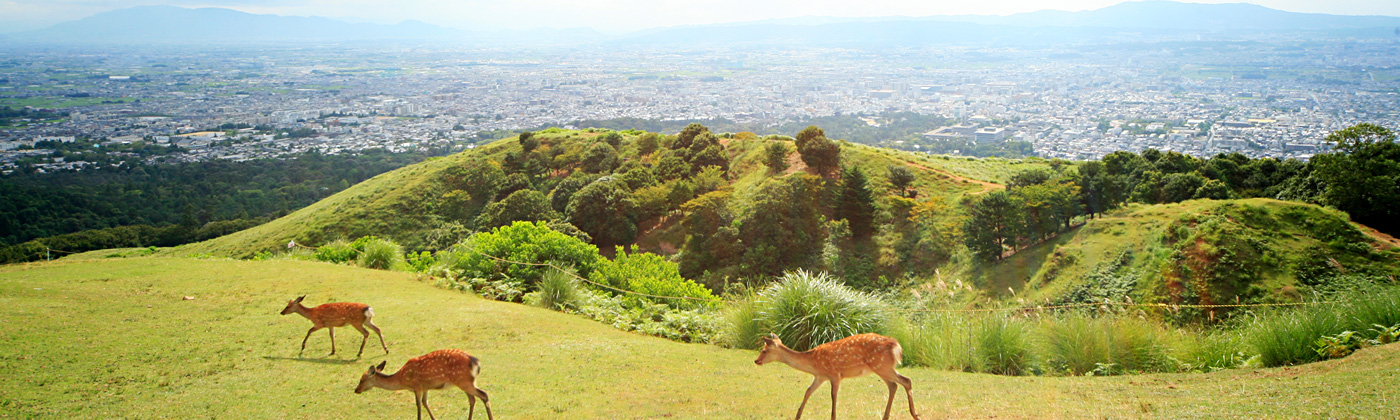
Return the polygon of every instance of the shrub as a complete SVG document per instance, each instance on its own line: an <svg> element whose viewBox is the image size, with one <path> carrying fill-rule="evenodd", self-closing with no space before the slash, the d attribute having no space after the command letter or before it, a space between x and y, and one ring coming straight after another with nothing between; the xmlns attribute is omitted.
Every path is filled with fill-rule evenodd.
<svg viewBox="0 0 1400 420"><path fill-rule="evenodd" d="M1250 366L1258 362L1259 356L1248 353L1240 334L1228 331L1221 331L1215 333L1196 337L1191 345L1184 354L1181 369L1202 372L1206 372Z"/></svg>
<svg viewBox="0 0 1400 420"><path fill-rule="evenodd" d="M786 273L775 283L755 296L753 318L735 320L740 324L728 326L735 332L743 331L776 334L790 347L799 351L804 351L821 344L861 333L888 333L888 322L885 303L878 297L851 289L825 273L815 273L800 270ZM759 335L748 336L729 334L731 347L756 348Z"/></svg>
<svg viewBox="0 0 1400 420"><path fill-rule="evenodd" d="M677 308L691 309L712 306L720 301L710 290L692 281L682 277L677 265L658 255L647 253L637 253L637 247L633 247L631 255L622 247L617 245L615 258L611 261L604 259L599 261L598 268L589 275L590 280L624 290L651 295L695 298L702 300L650 298L626 294L623 299L643 299Z"/></svg>
<svg viewBox="0 0 1400 420"><path fill-rule="evenodd" d="M338 263L345 263L355 259L358 256L356 250L343 240L336 240L318 247L315 251L314 258L319 261Z"/></svg>
<svg viewBox="0 0 1400 420"><path fill-rule="evenodd" d="M589 276L600 258L596 247L571 236L549 229L544 222L529 222L517 221L511 225L494 229L490 232L480 233L455 246L445 253L439 253L439 267L445 274L458 279L480 278L489 281L506 281L514 284L513 289L532 290L548 267L540 264L575 267L581 276Z"/></svg>
<svg viewBox="0 0 1400 420"><path fill-rule="evenodd" d="M1045 362L1048 367L1075 375L1094 374L1098 375L1176 370L1180 367L1171 357L1167 337L1159 325L1134 318L1102 318L1094 319L1082 314L1068 314L1048 319L1042 331Z"/></svg>
<svg viewBox="0 0 1400 420"><path fill-rule="evenodd" d="M357 262L361 267L386 270L392 269L404 263L403 249L400 245L388 240L375 238L364 242L362 251L359 255Z"/></svg>
<svg viewBox="0 0 1400 420"><path fill-rule="evenodd" d="M915 327L910 339L902 342L906 357L906 363L933 367L939 369L959 371L975 371L977 354L976 345L973 339L976 329L976 319L960 313L942 312L934 312L915 323Z"/></svg>
<svg viewBox="0 0 1400 420"><path fill-rule="evenodd" d="M1394 325L1400 322L1400 288L1391 287L1386 288L1372 287L1339 295L1337 304L1322 304L1293 309L1264 312L1248 326L1248 343L1259 353L1262 366L1270 367L1305 363L1321 360L1315 344L1320 338L1330 336L1334 337L1347 331L1356 331L1360 338L1377 338L1381 333L1373 328L1377 325Z"/></svg>

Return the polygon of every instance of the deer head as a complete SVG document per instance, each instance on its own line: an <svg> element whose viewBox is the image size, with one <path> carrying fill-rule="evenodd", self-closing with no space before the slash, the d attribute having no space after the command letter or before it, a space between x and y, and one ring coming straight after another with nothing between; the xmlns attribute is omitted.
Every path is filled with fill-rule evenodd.
<svg viewBox="0 0 1400 420"><path fill-rule="evenodd" d="M293 300L289 300L286 306L279 314L284 315L295 313L297 308L306 296L304 295Z"/></svg>
<svg viewBox="0 0 1400 420"><path fill-rule="evenodd" d="M755 361L755 364L760 365L779 360L780 352L779 348L785 348L780 338L771 332L769 335L761 337L763 343L763 347L758 357Z"/></svg>
<svg viewBox="0 0 1400 420"><path fill-rule="evenodd" d="M355 390L356 395L369 390L375 386L376 380L382 378L387 375L382 373L388 361L384 361L377 365L371 365L366 373L364 373Z"/></svg>

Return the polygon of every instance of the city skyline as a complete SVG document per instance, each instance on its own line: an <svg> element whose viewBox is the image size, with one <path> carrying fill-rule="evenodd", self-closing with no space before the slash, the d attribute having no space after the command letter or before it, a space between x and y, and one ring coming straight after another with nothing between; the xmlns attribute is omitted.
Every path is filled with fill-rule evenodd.
<svg viewBox="0 0 1400 420"><path fill-rule="evenodd" d="M810 1L778 0L765 1L629 0L602 0L580 4L556 0L446 2L439 0L410 0L395 2L364 0L304 0L286 1L252 0L3 0L0 6L0 34L38 29L108 11L144 5L163 5L193 8L208 7L226 8L251 13L290 16L318 16L353 22L390 23L413 20L456 29L484 30L587 27L606 33L619 33L652 28L807 17L863 18L901 16L994 15L1001 16L1045 10L1075 11L1094 10L1122 3L1117 0L994 0L967 3L919 2L879 0L857 3L826 0ZM1185 3L1246 3L1291 12L1348 15L1400 16L1400 0L1343 0L1324 2L1309 0L1189 0Z"/></svg>

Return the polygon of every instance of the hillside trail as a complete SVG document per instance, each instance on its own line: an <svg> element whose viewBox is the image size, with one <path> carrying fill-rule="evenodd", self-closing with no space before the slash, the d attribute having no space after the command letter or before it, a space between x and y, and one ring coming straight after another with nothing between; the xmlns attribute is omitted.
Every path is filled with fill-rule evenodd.
<svg viewBox="0 0 1400 420"><path fill-rule="evenodd" d="M1400 240L1390 235L1365 225L1357 224L1358 226L1363 227L1362 232L1376 240L1379 250L1385 250L1400 247Z"/></svg>
<svg viewBox="0 0 1400 420"><path fill-rule="evenodd" d="M965 183L973 183L982 185L983 189L977 192L969 193L969 195L977 195L989 192L996 189L1002 189L1006 186L991 182L978 180L965 177L952 173L948 171L929 167L912 161L908 161L900 160L910 166L928 171L944 174L953 180Z"/></svg>

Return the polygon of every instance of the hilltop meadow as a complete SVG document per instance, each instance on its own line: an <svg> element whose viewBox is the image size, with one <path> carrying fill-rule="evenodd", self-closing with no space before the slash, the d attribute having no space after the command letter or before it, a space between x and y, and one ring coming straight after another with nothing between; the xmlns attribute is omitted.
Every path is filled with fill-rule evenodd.
<svg viewBox="0 0 1400 420"><path fill-rule="evenodd" d="M114 259L78 259L0 267L0 321L11 327L0 333L0 415L19 418L405 418L413 416L412 395L375 390L359 396L351 392L367 365L385 360L392 372L408 358L439 348L463 348L482 360L480 386L491 393L493 410L499 418L675 418L720 419L787 418L793 414L810 377L782 365L754 366L755 351L682 343L620 331L581 317L437 288L416 275L314 262L149 257ZM923 418L1386 418L1399 410L1400 346L1370 347L1344 359L1283 368L1227 370L1206 374L1155 374L1103 377L1013 377L909 367L899 369L913 380L915 404ZM299 317L277 315L287 300L304 293L309 303L345 300L371 302L390 349L388 356L369 345L361 359L352 358L359 335L343 328L338 335L339 354L328 357L329 341L323 332L312 336L304 355L298 356L299 340L310 323ZM885 389L876 378L866 377L845 381L838 407L842 418L874 418L882 413ZM465 417L466 396L451 389L431 394L436 413L443 418ZM807 418L824 418L830 405L823 390L809 404ZM909 418L897 401L894 418Z"/></svg>

